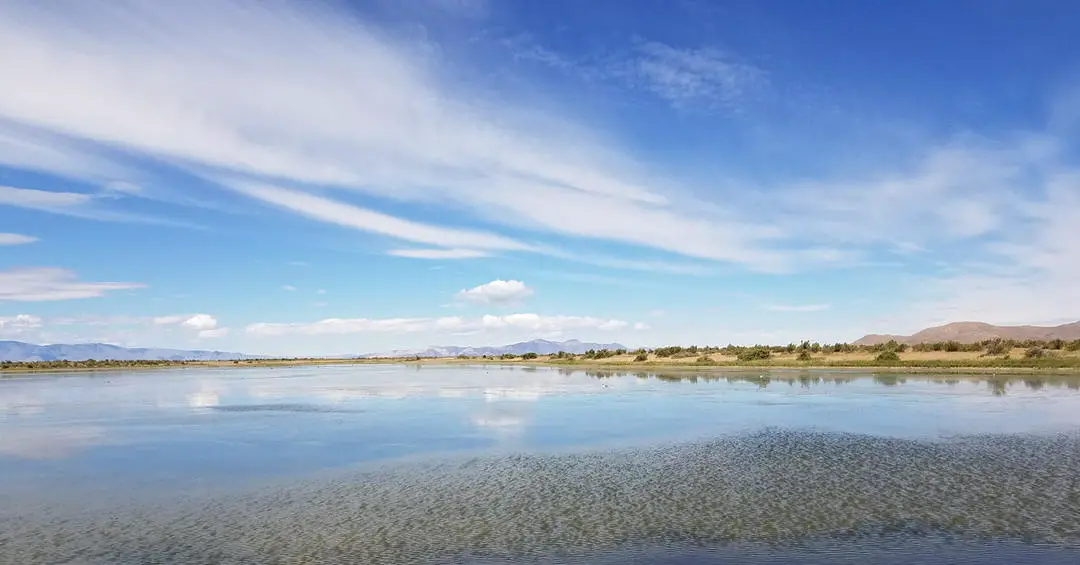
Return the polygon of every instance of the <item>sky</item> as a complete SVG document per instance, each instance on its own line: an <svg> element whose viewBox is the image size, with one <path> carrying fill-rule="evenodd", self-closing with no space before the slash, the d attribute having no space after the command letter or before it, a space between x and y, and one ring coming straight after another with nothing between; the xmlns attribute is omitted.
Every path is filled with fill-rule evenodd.
<svg viewBox="0 0 1080 565"><path fill-rule="evenodd" d="M456 0L100 2L0 0L0 338L39 343L91 342L280 355L332 355L451 345L493 345L532 339L577 339L639 346L852 341L867 333L905 333L951 321L1050 325L1080 320L1080 43L1074 40L1080 5L1066 1L910 1L905 3L664 0L545 1Z"/></svg>

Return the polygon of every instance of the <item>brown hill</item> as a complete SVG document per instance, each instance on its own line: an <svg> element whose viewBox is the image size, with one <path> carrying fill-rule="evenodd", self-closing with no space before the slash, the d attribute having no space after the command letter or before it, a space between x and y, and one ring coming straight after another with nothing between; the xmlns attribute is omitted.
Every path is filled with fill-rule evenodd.
<svg viewBox="0 0 1080 565"><path fill-rule="evenodd" d="M857 345L872 345L894 340L901 343L913 344L930 342L955 341L962 343L971 343L996 338L1018 340L1049 340L1060 339L1070 341L1080 339L1080 321L1053 327L1035 326L998 326L977 322L956 322L922 330L910 336L881 334L873 334L867 335L854 342Z"/></svg>

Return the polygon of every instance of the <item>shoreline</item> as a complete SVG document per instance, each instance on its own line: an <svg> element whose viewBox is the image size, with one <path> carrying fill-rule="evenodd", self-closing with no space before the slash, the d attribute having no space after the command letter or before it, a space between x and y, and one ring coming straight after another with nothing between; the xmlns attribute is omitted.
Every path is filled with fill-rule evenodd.
<svg viewBox="0 0 1080 565"><path fill-rule="evenodd" d="M139 364L130 362L97 362L91 367L74 362L69 366L48 366L48 361L39 366L25 366L0 369L0 379L22 376L70 373L197 369L225 369L303 367L326 365L400 365L412 367L419 366L489 366L535 368L561 368L578 371L606 371L623 373L646 372L714 373L760 371L827 371L906 374L925 374L929 373L967 375L1052 374L1080 376L1080 365L1071 362L1058 364L1051 360L1012 365L966 364L947 359L913 360L889 363L865 362L848 363L837 361L822 363L779 360L745 363L734 362L688 363L653 361L638 362L608 361L517 360L470 358L430 358L417 360L405 358L381 358L377 359L301 359L218 361L182 361Z"/></svg>

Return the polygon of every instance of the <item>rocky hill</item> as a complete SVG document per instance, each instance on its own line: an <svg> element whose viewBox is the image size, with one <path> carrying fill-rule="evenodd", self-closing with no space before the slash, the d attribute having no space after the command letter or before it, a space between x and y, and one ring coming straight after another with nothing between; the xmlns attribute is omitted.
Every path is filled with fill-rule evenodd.
<svg viewBox="0 0 1080 565"><path fill-rule="evenodd" d="M867 335L854 342L857 345L872 345L886 342L890 340L909 344L954 341L962 343L972 343L995 338L1017 340L1049 340L1060 339L1068 341L1080 339L1080 321L1057 326L998 326L977 322L956 322L922 330L910 336L883 334L873 334Z"/></svg>

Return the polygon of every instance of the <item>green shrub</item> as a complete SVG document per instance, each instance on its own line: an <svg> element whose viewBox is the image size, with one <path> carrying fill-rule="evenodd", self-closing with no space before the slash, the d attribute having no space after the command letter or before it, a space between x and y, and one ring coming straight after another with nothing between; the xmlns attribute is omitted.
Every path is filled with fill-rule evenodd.
<svg viewBox="0 0 1080 565"><path fill-rule="evenodd" d="M524 360L533 360L538 358L538 354L534 352L527 352L520 357Z"/></svg>
<svg viewBox="0 0 1080 565"><path fill-rule="evenodd" d="M1010 344L1000 339L992 340L985 345L985 355L1003 355L1008 353L1010 349Z"/></svg>
<svg viewBox="0 0 1080 565"><path fill-rule="evenodd" d="M766 347L756 346L754 347L745 349L739 352L737 356L738 360L743 362L759 360L765 360L771 358L771 350Z"/></svg>
<svg viewBox="0 0 1080 565"><path fill-rule="evenodd" d="M1032 359L1041 358L1045 356L1045 352L1042 348L1035 346L1028 348L1025 352L1024 357L1028 359Z"/></svg>
<svg viewBox="0 0 1080 565"><path fill-rule="evenodd" d="M900 357L896 352L891 350L887 350L880 353L874 359L879 362L896 362L900 361Z"/></svg>
<svg viewBox="0 0 1080 565"><path fill-rule="evenodd" d="M696 363L703 364L707 364L712 363L714 362L712 358L707 355L702 355L696 359Z"/></svg>
<svg viewBox="0 0 1080 565"><path fill-rule="evenodd" d="M804 349L799 354L796 359L799 361L811 361L812 359L811 355L809 351Z"/></svg>
<svg viewBox="0 0 1080 565"><path fill-rule="evenodd" d="M644 352L639 352L634 359L635 362L643 362L648 360L648 354Z"/></svg>
<svg viewBox="0 0 1080 565"><path fill-rule="evenodd" d="M683 351L683 348L679 346L671 346L667 347L656 348L653 352L657 357L670 357L674 355Z"/></svg>
<svg viewBox="0 0 1080 565"><path fill-rule="evenodd" d="M512 353L507 353L500 355L500 359L514 359L518 356Z"/></svg>

